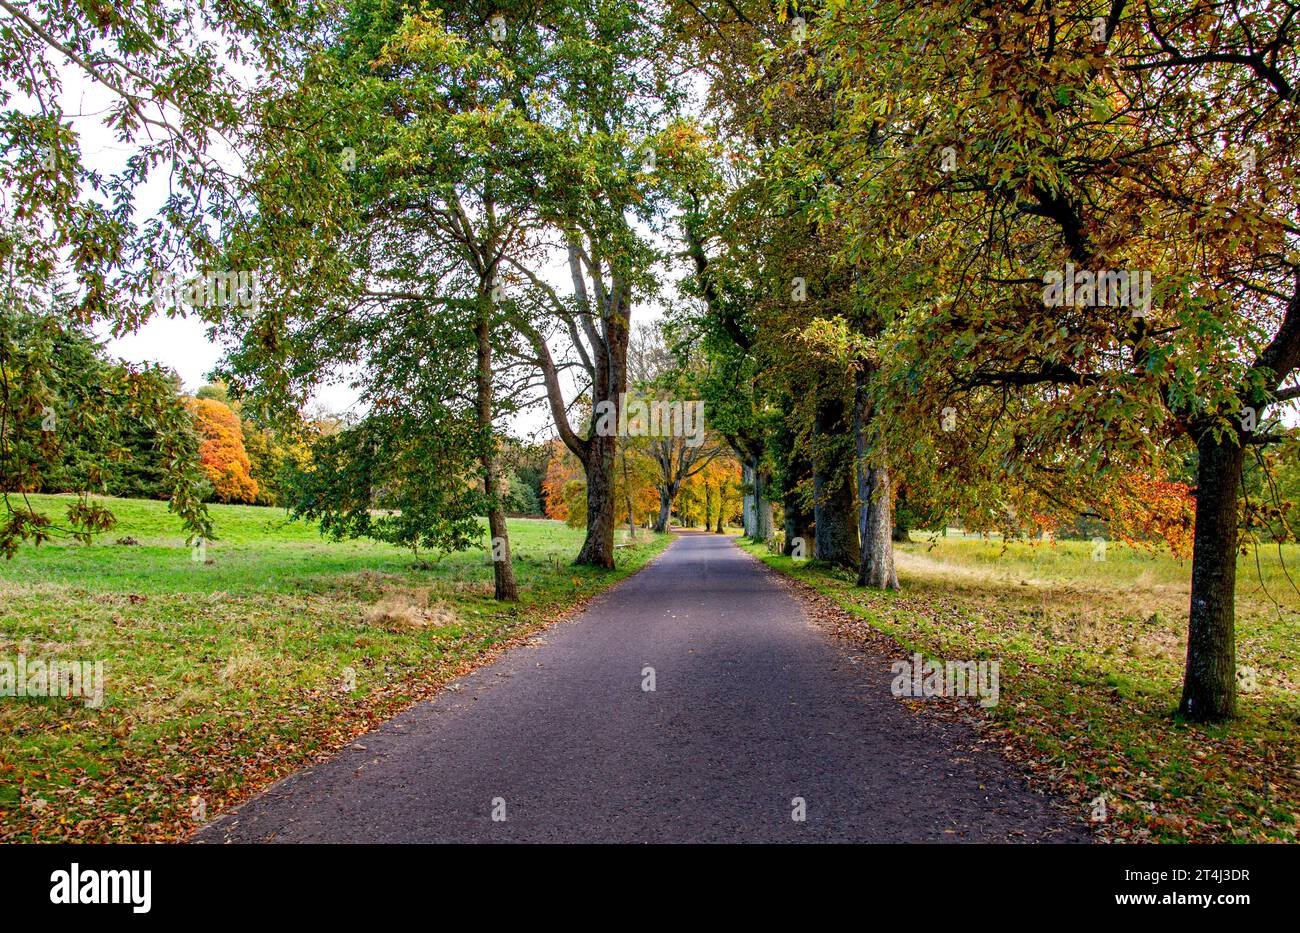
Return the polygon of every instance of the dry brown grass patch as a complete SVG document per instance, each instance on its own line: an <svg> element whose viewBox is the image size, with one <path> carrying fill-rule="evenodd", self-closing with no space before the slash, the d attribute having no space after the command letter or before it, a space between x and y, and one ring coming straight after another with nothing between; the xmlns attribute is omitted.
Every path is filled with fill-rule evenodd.
<svg viewBox="0 0 1300 933"><path fill-rule="evenodd" d="M367 626L381 628L386 631L400 634L420 631L430 627L440 627L455 624L457 620L454 611L444 603L433 598L431 591L427 588L421 588L412 591L389 593L365 613L363 620Z"/></svg>

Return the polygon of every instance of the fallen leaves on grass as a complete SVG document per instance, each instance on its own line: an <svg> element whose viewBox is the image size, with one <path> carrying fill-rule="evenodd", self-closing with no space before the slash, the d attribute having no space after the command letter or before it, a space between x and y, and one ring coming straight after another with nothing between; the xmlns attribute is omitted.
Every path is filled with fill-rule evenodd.
<svg viewBox="0 0 1300 933"><path fill-rule="evenodd" d="M862 590L828 572L805 566L780 575L814 622L858 647L893 660L917 650L931 657L958 659L993 657L1002 659L1002 696L998 707L986 711L973 702L948 699L902 700L916 714L966 722L979 735L978 744L1021 765L1033 786L1065 798L1077 820L1090 822L1101 842L1156 842L1294 841L1300 817L1300 775L1294 738L1294 713L1284 702L1245 695L1243 720L1229 727L1204 727L1175 719L1177 680L1156 689L1149 683L1175 661L1183 646L1166 631L1159 612L1136 623L1137 631L1125 633L1137 650L1124 652L1125 663L1112 666L1106 642L1115 635L1092 619L1049 618L1049 612L1025 613L1022 607L924 588L924 596ZM1122 674L1140 658L1150 661L1146 677ZM1092 823L1093 812L1104 812L1105 818Z"/></svg>
<svg viewBox="0 0 1300 933"><path fill-rule="evenodd" d="M236 652L223 661L219 677L248 688L248 699L228 709L210 710L145 748L114 745L113 734L124 739L142 712L107 706L95 714L105 718L93 742L102 754L93 769L69 765L44 769L30 761L0 760L0 786L16 789L12 801L0 796L0 841L170 842L183 840L203 823L196 815L208 821L279 779L324 758L418 702L430 698L456 680L582 610L599 591L566 595L567 605L512 606L490 614L491 623L438 641L441 651L417 665L391 671L367 657L368 692L358 697L332 688L303 689L277 694L256 690L270 674L254 654ZM450 610L435 601L417 610L433 619L443 619Z"/></svg>

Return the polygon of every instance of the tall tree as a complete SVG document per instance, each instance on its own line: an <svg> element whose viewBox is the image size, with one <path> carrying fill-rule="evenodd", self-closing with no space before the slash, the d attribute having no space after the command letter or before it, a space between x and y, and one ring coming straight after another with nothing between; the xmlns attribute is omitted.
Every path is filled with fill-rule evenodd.
<svg viewBox="0 0 1300 933"><path fill-rule="evenodd" d="M515 107L537 74L518 64L531 39L516 37L481 10L460 10L445 18L417 7L363 1L295 83L268 96L266 108L287 131L260 139L260 222L231 238L232 254L274 256L268 291L275 303L251 326L239 316L225 316L221 323L240 343L228 366L236 385L280 406L300 400L305 388L344 366L360 366L366 401L380 415L371 428L392 427L406 437L412 413L427 413L431 434L454 422L443 409L459 407L474 419L477 439L468 450L476 457L489 529L497 599L517 598L507 527L497 424L512 406L497 394L510 369L497 364L495 351L512 339L504 307L503 258L523 246L525 229L538 223L532 197L536 179L518 166L535 128ZM329 218L323 229L303 226L319 210ZM319 271L309 282L295 275L305 261ZM303 136L297 127L327 121L317 136ZM460 483L460 470L448 470L442 480ZM415 397L426 401L396 416ZM459 351L472 346L471 363ZM448 492L444 502L465 502Z"/></svg>
<svg viewBox="0 0 1300 933"><path fill-rule="evenodd" d="M568 268L569 290L566 294L518 256L507 258L530 288L529 302L516 302L513 322L532 350L527 360L539 370L556 433L582 464L586 476L587 534L575 563L613 568L617 437L599 428L608 411L619 409L628 384L627 355L635 303L652 295L657 283L652 268L659 256L647 235L667 194L664 176L681 149L681 139L666 122L682 95L672 74L658 62L662 25L649 5L630 0L570 0L549 13L519 14L523 23L547 36L547 76L555 95L539 103L519 97L514 106L545 129L546 146L537 161L535 197L539 213L552 230ZM567 369L578 374L577 394L590 400L588 423L576 426L571 422L561 373ZM551 348L552 337L564 347L562 357Z"/></svg>
<svg viewBox="0 0 1300 933"><path fill-rule="evenodd" d="M825 209L848 226L847 256L887 256L887 274L866 285L888 307L891 325L880 345L894 391L882 397L891 425L955 428L985 412L1016 417L1008 430L989 429L968 451L1010 475L1031 475L1055 497L1072 498L1071 481L1139 470L1159 477L1188 443L1197 449L1196 522L1182 714L1205 722L1229 718L1235 711L1234 609L1240 480L1246 449L1274 441L1274 432L1259 429L1266 408L1300 396L1287 380L1300 364L1300 267L1296 264L1297 60L1295 4L1275 1L1250 8L1193 0L1154 8L1116 0L1100 11L1092 4L934 3L832 4L812 34L847 115L829 148L844 181ZM884 146L860 130L880 123Z"/></svg>

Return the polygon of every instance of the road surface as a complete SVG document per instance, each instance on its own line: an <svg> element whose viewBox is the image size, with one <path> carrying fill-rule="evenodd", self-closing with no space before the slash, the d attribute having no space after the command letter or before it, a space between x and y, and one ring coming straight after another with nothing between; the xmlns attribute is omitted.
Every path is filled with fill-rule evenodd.
<svg viewBox="0 0 1300 933"><path fill-rule="evenodd" d="M1089 835L1059 804L1029 789L1017 769L1003 758L973 748L969 729L910 711L890 694L889 657L869 655L834 641L808 621L795 598L759 563L722 536L686 533L644 570L605 592L583 611L358 740L329 760L290 777L202 828L193 839L203 842L815 842L1088 841Z"/></svg>

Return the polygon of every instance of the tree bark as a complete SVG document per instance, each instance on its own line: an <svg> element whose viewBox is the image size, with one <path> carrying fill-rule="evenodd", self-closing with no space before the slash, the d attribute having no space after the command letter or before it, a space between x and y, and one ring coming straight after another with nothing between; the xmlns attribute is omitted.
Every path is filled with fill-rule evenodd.
<svg viewBox="0 0 1300 933"><path fill-rule="evenodd" d="M629 534L629 540L636 541L636 526L633 502L628 473L626 447L620 451L624 485L624 496Z"/></svg>
<svg viewBox="0 0 1300 933"><path fill-rule="evenodd" d="M751 491L745 493L742 503L742 520L744 535L753 541L764 542L771 536L773 523L772 514L772 505L767 494L767 482L769 478L766 471L762 468L757 457L749 457L742 464L742 480Z"/></svg>
<svg viewBox="0 0 1300 933"><path fill-rule="evenodd" d="M865 372L859 371L855 381L854 426L857 487L859 503L859 534L861 541L861 551L857 582L859 586L899 590L893 551L890 482L885 450L877 449L868 460L872 413L872 408L867 398Z"/></svg>
<svg viewBox="0 0 1300 933"><path fill-rule="evenodd" d="M676 496L677 489L661 485L658 489L660 498L660 510L654 528L657 533L666 533L669 527L672 503Z"/></svg>
<svg viewBox="0 0 1300 933"><path fill-rule="evenodd" d="M793 556L795 545L795 540L799 535L799 519L791 505L787 502L784 508L783 524L784 538L782 551L783 555L788 557Z"/></svg>
<svg viewBox="0 0 1300 933"><path fill-rule="evenodd" d="M856 570L859 563L858 524L855 512L852 459L844 457L835 448L836 439L843 437L846 427L844 405L837 399L826 399L818 405L813 424L813 478L815 537L815 556L818 560L837 564Z"/></svg>
<svg viewBox="0 0 1300 933"><path fill-rule="evenodd" d="M574 563L580 565L590 565L610 569L614 568L613 551L615 516L614 485L614 468L615 438L592 435L589 439L586 458L583 464L586 477L587 527L584 543Z"/></svg>
<svg viewBox="0 0 1300 933"><path fill-rule="evenodd" d="M587 536L574 564L614 569L613 536L615 520L614 460L616 455L617 437L612 433L608 436L598 435L595 428L597 423L596 406L605 401L612 402L616 407L622 405L627 379L626 365L628 348L630 287L615 279L613 286L604 298L601 319L604 326L603 343L604 353L598 353L594 363L592 428L589 435L583 464L587 480Z"/></svg>
<svg viewBox="0 0 1300 933"><path fill-rule="evenodd" d="M475 329L477 349L476 394L476 419L483 447L480 459L482 468L485 497L487 501L490 542L494 576L494 595L497 600L515 601L518 597L505 514L500 497L501 484L495 436L492 429L493 389L492 353L487 305L488 298L486 292L483 296L484 311L480 316Z"/></svg>
<svg viewBox="0 0 1300 933"><path fill-rule="evenodd" d="M1197 486L1189 627L1184 684L1179 713L1200 722L1222 722L1236 714L1235 610L1238 528L1238 497L1246 450L1229 435L1217 439L1207 430L1198 442Z"/></svg>
<svg viewBox="0 0 1300 933"><path fill-rule="evenodd" d="M857 570L860 556L857 522L852 478L846 474L836 475L814 474L815 558Z"/></svg>
<svg viewBox="0 0 1300 933"><path fill-rule="evenodd" d="M742 461L742 482L746 488L742 500L742 529L744 536L753 540L756 523L756 515L754 491L754 473L749 461Z"/></svg>
<svg viewBox="0 0 1300 933"><path fill-rule="evenodd" d="M783 556L794 557L795 539L802 538L804 542L803 558L812 556L815 538L812 515L796 504L794 494L789 494L784 504L784 533Z"/></svg>
<svg viewBox="0 0 1300 933"><path fill-rule="evenodd" d="M773 508L768 492L768 484L771 476L767 470L756 464L754 473L756 478L756 523L755 528L756 540L765 542L773 535Z"/></svg>
<svg viewBox="0 0 1300 933"><path fill-rule="evenodd" d="M895 590L900 589L895 565L889 503L889 471L886 465L874 467L859 467L859 490L864 499L860 508L860 533L862 540L862 548L858 580L858 586Z"/></svg>

